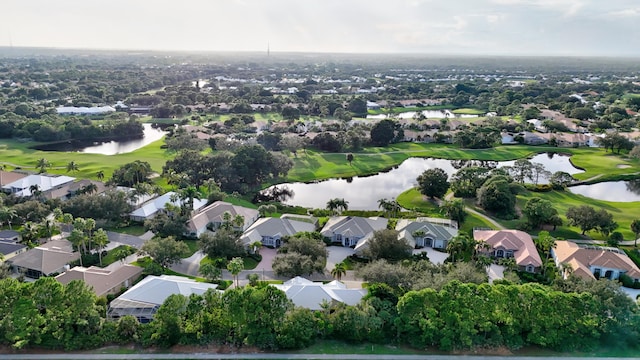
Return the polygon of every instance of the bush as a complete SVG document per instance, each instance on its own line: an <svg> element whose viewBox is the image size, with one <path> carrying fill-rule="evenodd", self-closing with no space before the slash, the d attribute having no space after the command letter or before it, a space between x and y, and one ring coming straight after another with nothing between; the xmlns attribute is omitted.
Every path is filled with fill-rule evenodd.
<svg viewBox="0 0 640 360"><path fill-rule="evenodd" d="M632 278L625 274L622 274L618 279L624 287L636 289L640 289L640 282L635 282Z"/></svg>
<svg viewBox="0 0 640 360"><path fill-rule="evenodd" d="M536 184L538 185L530 184L526 184L525 187L528 190L534 192L549 192L553 190L557 190L561 190L564 188L560 185L559 188L560 189L556 188L559 187L550 184Z"/></svg>

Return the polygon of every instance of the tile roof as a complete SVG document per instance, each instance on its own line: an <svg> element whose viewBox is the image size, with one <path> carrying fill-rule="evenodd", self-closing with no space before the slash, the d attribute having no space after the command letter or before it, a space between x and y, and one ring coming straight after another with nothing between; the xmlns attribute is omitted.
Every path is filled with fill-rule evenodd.
<svg viewBox="0 0 640 360"><path fill-rule="evenodd" d="M556 241L556 246L553 250L558 264L567 263L573 267L574 274L585 277L594 278L594 276L590 269L592 266L605 268L622 270L629 276L636 279L640 279L640 270L630 258L620 250L615 248L594 247L590 246L585 247L569 241Z"/></svg>
<svg viewBox="0 0 640 360"><path fill-rule="evenodd" d="M244 228L251 225L260 213L257 210L234 205L221 201L217 201L203 208L190 219L188 223L188 230L195 233L197 230L205 228L209 223L223 223L223 216L225 212L229 212L234 218L237 214L243 216L245 221Z"/></svg>
<svg viewBox="0 0 640 360"><path fill-rule="evenodd" d="M313 310L321 310L323 302L340 302L349 305L355 305L367 294L367 289L347 289L346 285L338 281L333 281L326 284L319 282L313 282L301 277L296 277L282 284L271 285L285 292L286 295L295 305Z"/></svg>
<svg viewBox="0 0 640 360"><path fill-rule="evenodd" d="M329 219L321 231L322 235L330 237L334 234L341 234L346 237L362 237L374 231L386 229L388 220L385 218L377 217L369 218L345 216L339 216L337 217L333 217Z"/></svg>
<svg viewBox="0 0 640 360"><path fill-rule="evenodd" d="M482 241L488 244L494 249L502 248L506 250L512 250L514 253L514 258L518 266L526 266L531 265L535 267L542 267L542 262L534 243L530 235L524 232L517 230L474 230L473 235L474 239L478 241Z"/></svg>
<svg viewBox="0 0 640 360"><path fill-rule="evenodd" d="M125 264L115 269L109 270L93 266L88 268L77 266L57 276L56 280L63 284L67 284L74 280L79 280L83 281L93 289L97 296L101 296L107 293L115 287L120 285L127 280L141 275L143 270L141 267Z"/></svg>

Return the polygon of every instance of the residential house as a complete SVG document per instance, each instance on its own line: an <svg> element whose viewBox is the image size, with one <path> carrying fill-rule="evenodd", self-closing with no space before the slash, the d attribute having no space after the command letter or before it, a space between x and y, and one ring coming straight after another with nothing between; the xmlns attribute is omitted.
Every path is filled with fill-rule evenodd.
<svg viewBox="0 0 640 360"><path fill-rule="evenodd" d="M77 252L73 252L72 244L66 240L53 240L39 246L19 254L8 260L16 272L24 273L26 277L37 279L43 276L48 276L63 272L68 269L69 264L79 259L81 255Z"/></svg>
<svg viewBox="0 0 640 360"><path fill-rule="evenodd" d="M321 233L324 237L329 238L332 243L339 243L346 247L355 247L360 240L371 234L375 231L386 229L388 221L386 218L376 217L367 218L347 216L338 216L329 219L321 231Z"/></svg>
<svg viewBox="0 0 640 360"><path fill-rule="evenodd" d="M341 282L335 281L325 284L321 282L313 282L307 279L300 277L296 277L281 284L275 284L271 285L285 292L287 298L291 300L295 306L302 307L312 310L322 310L324 304L332 304L343 303L349 305L357 305L360 301L367 293L367 289L349 289Z"/></svg>
<svg viewBox="0 0 640 360"><path fill-rule="evenodd" d="M20 234L16 231L10 230L0 230L0 254L3 258L1 260L5 261L10 259L26 251L28 248L27 246L19 243L21 238Z"/></svg>
<svg viewBox="0 0 640 360"><path fill-rule="evenodd" d="M543 264L533 241L530 235L522 231L516 230L474 230L473 235L474 239L488 245L488 249L479 249L494 258L513 258L520 270L533 273L538 272Z"/></svg>
<svg viewBox="0 0 640 360"><path fill-rule="evenodd" d="M454 221L446 219L439 219L419 218L415 220L402 219L398 220L395 228L399 233L399 237L406 239L414 248L418 248L429 247L439 249L446 249L448 242L458 234L457 223ZM436 223L433 223L438 220L443 220Z"/></svg>
<svg viewBox="0 0 640 360"><path fill-rule="evenodd" d="M2 186L2 191L9 194L14 194L19 197L27 197L32 195L32 189L36 188L43 193L57 187L60 187L75 180L76 179L72 177L59 175L51 176L46 175L32 174Z"/></svg>
<svg viewBox="0 0 640 360"><path fill-rule="evenodd" d="M543 132L547 132L547 128L544 125L543 121L542 121L538 119L529 119L531 120L527 120L527 123L531 124L534 128L536 131Z"/></svg>
<svg viewBox="0 0 640 360"><path fill-rule="evenodd" d="M219 285L199 282L185 277L164 275L160 276L153 276L151 275L146 277L110 303L107 312L108 319L116 320L123 316L130 315L134 316L142 323L147 323L153 320L153 317L159 308L170 295L179 294L188 297L193 294L201 295L210 289L215 290Z"/></svg>
<svg viewBox="0 0 640 360"><path fill-rule="evenodd" d="M571 274L582 278L589 279L607 278L612 280L617 279L624 273L636 282L640 281L640 270L635 264L622 250L615 248L581 245L567 241L556 241L555 246L551 250L551 255L565 279Z"/></svg>
<svg viewBox="0 0 640 360"><path fill-rule="evenodd" d="M366 102L367 110L379 110L381 107L378 103L369 101Z"/></svg>
<svg viewBox="0 0 640 360"><path fill-rule="evenodd" d="M20 172L12 171L8 171L0 170L0 187L3 187L18 180L28 176L30 174Z"/></svg>
<svg viewBox="0 0 640 360"><path fill-rule="evenodd" d="M502 132L501 135L501 144L510 144L508 145L514 144L518 144L518 140L517 142L515 139L518 134L516 132L515 134L510 132Z"/></svg>
<svg viewBox="0 0 640 360"><path fill-rule="evenodd" d="M130 214L130 218L132 221L143 222L154 217L159 211L164 211L167 204L179 207L183 205L187 200L180 199L177 193L173 192L168 192L163 195L146 202L139 208L135 210ZM193 201L193 211L197 211L205 206L207 201L205 200L194 198Z"/></svg>
<svg viewBox="0 0 640 360"><path fill-rule="evenodd" d="M256 209L252 209L240 206L233 205L229 203L221 201L217 201L203 208L192 216L187 225L187 230L186 234L193 237L197 237L208 230L214 230L220 227L225 221L224 214L228 212L233 220L238 214L244 218L244 223L240 226L233 226L236 230L244 232L258 219L259 213Z"/></svg>
<svg viewBox="0 0 640 360"><path fill-rule="evenodd" d="M14 230L0 230L0 241L11 242L18 242L21 240L21 236L19 232Z"/></svg>
<svg viewBox="0 0 640 360"><path fill-rule="evenodd" d="M262 245L276 248L281 246L282 237L287 236L292 236L300 232L313 232L316 228L314 224L310 222L302 221L289 218L261 218L255 222L245 231L240 240L247 246L256 241L260 241Z"/></svg>
<svg viewBox="0 0 640 360"><path fill-rule="evenodd" d="M59 275L55 279L59 282L66 285L74 280L79 280L84 282L91 287L97 296L105 296L111 294L117 294L124 288L129 288L142 274L144 268L126 264L124 264L114 269L109 269L92 266L88 268L78 266L74 267Z"/></svg>
<svg viewBox="0 0 640 360"><path fill-rule="evenodd" d="M54 188L43 192L43 197L47 199L56 199L66 200L75 196L88 192L87 189L89 189L95 185L95 189L90 193L97 194L102 194L106 189L104 182L90 180L86 179L82 179L82 180L70 182Z"/></svg>
<svg viewBox="0 0 640 360"><path fill-rule="evenodd" d="M524 142L525 144L530 145L539 145L548 143L549 140L544 136L542 136L542 134L534 132L525 131L520 134L523 136Z"/></svg>

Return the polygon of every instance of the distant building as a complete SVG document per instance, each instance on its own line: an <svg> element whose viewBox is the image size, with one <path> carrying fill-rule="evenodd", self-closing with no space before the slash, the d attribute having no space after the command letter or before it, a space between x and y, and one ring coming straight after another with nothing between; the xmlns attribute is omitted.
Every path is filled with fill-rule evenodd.
<svg viewBox="0 0 640 360"><path fill-rule="evenodd" d="M76 179L68 176L57 175L55 176L39 175L32 174L2 186L2 191L9 194L14 194L19 197L26 197L32 195L32 190L36 187L41 192L45 192L72 182Z"/></svg>
<svg viewBox="0 0 640 360"><path fill-rule="evenodd" d="M116 108L111 106L89 107L76 107L63 106L56 108L57 113L61 115L95 115L116 112Z"/></svg>
<svg viewBox="0 0 640 360"><path fill-rule="evenodd" d="M247 246L254 242L259 241L265 246L274 247L278 247L282 245L281 240L283 236L292 236L300 232L313 232L316 228L313 223L286 218L269 218L260 218L248 228L241 237L240 240Z"/></svg>
<svg viewBox="0 0 640 360"><path fill-rule="evenodd" d="M380 217L365 218L361 217L343 216L330 218L321 231L322 235L327 238L333 243L339 243L346 247L355 247L361 239L372 235L374 231L386 229L388 221L388 219Z"/></svg>
<svg viewBox="0 0 640 360"><path fill-rule="evenodd" d="M259 213L256 209L252 209L240 206L233 205L229 203L221 201L217 201L203 208L192 216L187 225L187 235L194 237L197 237L208 230L214 230L218 228L224 223L224 215L227 211L231 216L231 220L238 215L244 217L244 224L236 228L236 230L245 232L259 217Z"/></svg>
<svg viewBox="0 0 640 360"><path fill-rule="evenodd" d="M187 200L178 199L172 202L172 196L179 196L174 192L168 192L160 196L150 200L145 203L139 208L133 211L130 215L131 221L143 222L154 217L159 211L165 211L165 207L167 204L171 204L175 206L182 206ZM205 206L207 201L205 200L194 198L193 201L193 210L197 211Z"/></svg>

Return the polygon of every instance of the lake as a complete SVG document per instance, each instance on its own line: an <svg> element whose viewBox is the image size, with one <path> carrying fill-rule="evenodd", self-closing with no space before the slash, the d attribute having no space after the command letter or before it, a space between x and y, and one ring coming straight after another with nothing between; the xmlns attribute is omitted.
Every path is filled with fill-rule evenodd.
<svg viewBox="0 0 640 360"><path fill-rule="evenodd" d="M640 201L640 183L639 179L634 181L603 182L590 185L580 185L567 188L572 193L599 200L618 202L631 202Z"/></svg>
<svg viewBox="0 0 640 360"><path fill-rule="evenodd" d="M162 138L167 133L160 128L153 127L152 124L143 124L143 138L128 139L117 141L95 142L72 141L68 142L44 145L34 148L45 151L56 151L77 152L110 155L132 152Z"/></svg>
<svg viewBox="0 0 640 360"><path fill-rule="evenodd" d="M285 185L294 191L294 196L284 203L313 208L325 208L327 201L333 198L343 198L349 202L349 209L362 210L374 210L378 208L378 200L383 198L394 199L402 192L417 185L416 178L427 169L441 168L450 176L461 168L471 166L481 166L493 168L513 165L514 161L505 161L451 160L427 158L409 158L398 166L388 171L369 176L357 177L346 179L333 179L309 183L289 183ZM570 162L568 156L542 153L537 155L530 159L533 162L542 163L550 172L563 171L573 174L584 172L574 167Z"/></svg>
<svg viewBox="0 0 640 360"><path fill-rule="evenodd" d="M420 112L427 118L430 119L459 118L477 118L479 115L461 114L455 114L449 110L424 110ZM416 111L409 111L396 114L398 118L403 119L412 119L416 115ZM367 115L367 119L377 119L379 120L388 118L387 114L379 114L377 115Z"/></svg>

